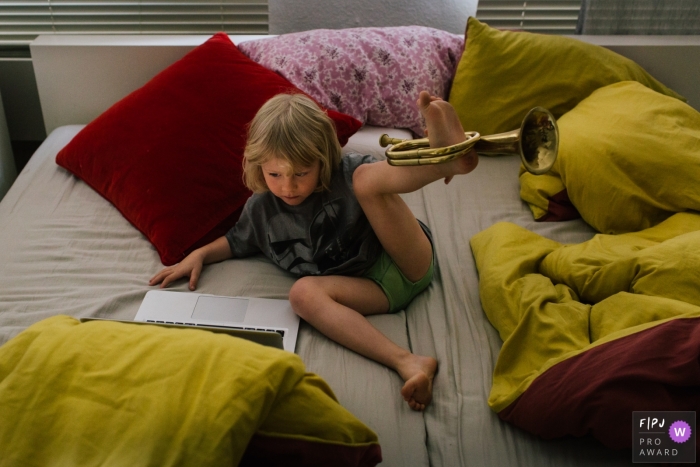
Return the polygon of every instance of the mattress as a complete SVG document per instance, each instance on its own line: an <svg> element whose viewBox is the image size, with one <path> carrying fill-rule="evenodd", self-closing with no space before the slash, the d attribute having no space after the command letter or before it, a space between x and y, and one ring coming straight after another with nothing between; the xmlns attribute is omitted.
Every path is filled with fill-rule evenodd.
<svg viewBox="0 0 700 467"><path fill-rule="evenodd" d="M467 465L572 466L628 464L630 453L610 451L591 438L545 441L501 421L487 406L493 368L502 342L484 314L479 300L478 277L468 239L498 221L510 221L562 243L577 243L590 239L595 232L581 220L556 223L534 223L530 210L519 198L518 172L519 160L515 157L482 158L476 171L456 178L447 186L440 180L403 197L418 219L432 230L437 261L433 284L400 313L369 317L370 322L398 344L419 354L435 356L439 363L432 404L422 413L412 411L399 395L403 380L394 372L336 344L302 321L296 349L309 370L325 378L343 405L378 434L385 466L454 466ZM0 205L0 345L33 323L58 314L132 320L147 290L149 277L162 268L156 249L109 202L55 163L55 155L83 126L62 126L52 132L26 166ZM285 299L295 278L259 256L209 265L203 272L197 292ZM384 131L395 137L410 137L406 131L364 127L350 141L343 151L383 154L377 140ZM186 281L178 281L170 289L187 292Z"/></svg>

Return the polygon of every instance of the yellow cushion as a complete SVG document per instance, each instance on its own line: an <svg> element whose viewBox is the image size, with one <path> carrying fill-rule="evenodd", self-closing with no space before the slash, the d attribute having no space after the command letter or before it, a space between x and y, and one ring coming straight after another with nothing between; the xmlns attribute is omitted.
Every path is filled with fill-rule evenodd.
<svg viewBox="0 0 700 467"><path fill-rule="evenodd" d="M264 427L265 442L255 444L254 449L265 450L263 457L274 462L275 447L280 444L287 455L306 455L317 444L326 455L352 452L364 462L344 465L374 465L382 459L376 435L337 403L329 387L316 376L306 373L302 361L294 354L224 335L198 330L179 330L114 322L81 322L66 316L56 316L33 325L0 348L0 451L7 465L39 466L52 465L206 466L213 465L238 465L242 458L261 457L255 452L246 451L250 441Z"/></svg>
<svg viewBox="0 0 700 467"><path fill-rule="evenodd" d="M518 128L527 111L536 106L548 108L557 118L575 106L581 100L602 86L625 80L637 81L656 91L679 98L683 98L659 82L634 62L607 49L571 38L523 32L501 31L492 28L473 18L468 19L465 50L458 65L448 101L456 108L465 131L477 131L484 135L508 131Z"/></svg>
<svg viewBox="0 0 700 467"><path fill-rule="evenodd" d="M612 234L639 231L657 224L677 212L700 209L700 113L681 101L655 92L636 82L628 81L610 85L596 91L559 119L560 140L559 157L552 172L560 177L570 199L585 221L600 232ZM521 191L532 192L543 183L536 176L521 178Z"/></svg>

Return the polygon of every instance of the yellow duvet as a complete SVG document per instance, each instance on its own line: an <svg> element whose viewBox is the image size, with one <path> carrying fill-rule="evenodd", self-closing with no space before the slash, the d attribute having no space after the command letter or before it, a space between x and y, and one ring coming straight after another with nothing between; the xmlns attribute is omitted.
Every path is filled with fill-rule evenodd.
<svg viewBox="0 0 700 467"><path fill-rule="evenodd" d="M700 410L700 213L677 213L654 227L639 232L619 235L597 235L590 241L574 245L562 245L511 223L496 224L473 237L471 243L479 272L481 301L485 312L504 342L495 367L489 405L502 418L544 437L593 434L612 447L631 447L631 413L635 410Z"/></svg>
<svg viewBox="0 0 700 467"><path fill-rule="evenodd" d="M83 323L66 316L58 316L36 323L0 348L0 466L189 466L237 465L242 461L272 462L289 455L318 462L350 452L355 456L349 465L373 465L382 460L376 435L338 404L330 388L318 377L308 373L297 355L224 335L197 330L184 330L99 321ZM256 451L245 451L253 438Z"/></svg>

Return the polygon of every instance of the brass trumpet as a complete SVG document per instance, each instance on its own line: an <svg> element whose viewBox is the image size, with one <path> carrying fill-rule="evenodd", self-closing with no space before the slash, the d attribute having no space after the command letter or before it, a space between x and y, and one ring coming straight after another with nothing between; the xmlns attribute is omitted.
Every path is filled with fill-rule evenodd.
<svg viewBox="0 0 700 467"><path fill-rule="evenodd" d="M555 119L549 111L541 107L535 107L528 112L522 122L520 128L508 132L485 136L481 136L478 132L465 132L466 141L443 148L430 148L428 138L405 140L392 138L385 134L380 137L380 146L385 147L392 145L385 153L389 164L397 166L412 166L446 162L464 155L473 149L480 155L491 156L519 154L522 162L527 171L536 175L544 174L551 169L557 157L559 136Z"/></svg>

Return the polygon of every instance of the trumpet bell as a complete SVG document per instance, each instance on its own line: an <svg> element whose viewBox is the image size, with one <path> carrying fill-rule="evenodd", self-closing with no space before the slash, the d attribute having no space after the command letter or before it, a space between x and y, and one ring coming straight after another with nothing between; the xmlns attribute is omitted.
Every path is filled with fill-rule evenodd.
<svg viewBox="0 0 700 467"><path fill-rule="evenodd" d="M549 111L541 107L535 107L528 112L522 122L520 128L512 131L493 135L483 136L476 132L465 132L466 141L443 148L430 148L428 138L409 140L401 140L382 135L379 142L382 147L394 145L385 152L389 164L400 166L422 165L447 162L463 155L473 149L480 155L492 156L518 154L526 170L536 175L545 173L551 169L557 157L559 136L556 121Z"/></svg>
<svg viewBox="0 0 700 467"><path fill-rule="evenodd" d="M541 107L536 107L528 112L521 125L519 138L520 154L522 162L526 169L531 173L538 175L545 173L551 169L557 157L559 137L556 122L553 116L548 110Z"/></svg>

